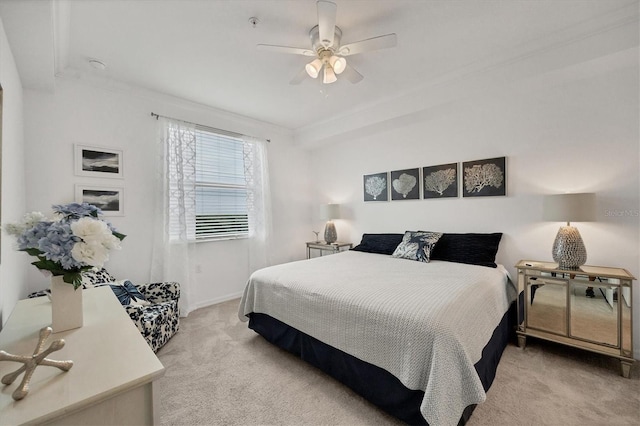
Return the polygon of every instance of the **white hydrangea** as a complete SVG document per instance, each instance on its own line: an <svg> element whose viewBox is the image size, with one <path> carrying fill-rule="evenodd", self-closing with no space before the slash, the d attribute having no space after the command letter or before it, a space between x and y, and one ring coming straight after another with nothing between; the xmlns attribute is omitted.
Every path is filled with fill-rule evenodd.
<svg viewBox="0 0 640 426"><path fill-rule="evenodd" d="M25 214L24 218L23 219L23 223L28 227L32 227L39 222L47 220L46 216L43 213L34 211L34 212L29 213Z"/></svg>
<svg viewBox="0 0 640 426"><path fill-rule="evenodd" d="M71 252L72 257L78 262L82 262L95 267L103 267L105 262L109 259L109 250L100 243L94 241L92 242L77 242L74 246Z"/></svg>
<svg viewBox="0 0 640 426"><path fill-rule="evenodd" d="M39 212L33 211L35 212L27 213L25 214L20 222L13 224L8 224L5 226L5 230L9 235L13 235L18 237L24 233L28 229L30 229L34 226L39 222L47 220L46 216Z"/></svg>
<svg viewBox="0 0 640 426"><path fill-rule="evenodd" d="M83 240L76 243L73 248L71 253L73 258L79 262L83 262L92 266L102 267L109 258L109 250L121 248L120 240L112 234L112 232L105 222L88 217L83 217L70 225L73 234L81 238Z"/></svg>
<svg viewBox="0 0 640 426"><path fill-rule="evenodd" d="M108 226L105 222L88 217L83 217L70 225L73 234L81 238L86 244L98 244L109 250L112 249L121 249L120 240L114 236Z"/></svg>
<svg viewBox="0 0 640 426"><path fill-rule="evenodd" d="M19 223L14 223L16 224L6 224L4 228L7 234L12 235L17 237L21 236L23 232L27 229L23 224Z"/></svg>

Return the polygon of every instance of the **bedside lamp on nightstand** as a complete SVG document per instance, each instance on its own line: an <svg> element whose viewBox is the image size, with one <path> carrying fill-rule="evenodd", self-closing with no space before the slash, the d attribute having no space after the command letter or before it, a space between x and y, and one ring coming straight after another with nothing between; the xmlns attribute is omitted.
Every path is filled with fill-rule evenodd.
<svg viewBox="0 0 640 426"><path fill-rule="evenodd" d="M563 194L545 195L543 202L543 219L547 221L558 221L567 222L567 226L561 226L559 230L553 245L552 253L554 261L558 263L560 269L575 269L585 264L587 257L586 249L577 227L570 226L570 222L595 221L595 193L575 193L573 194Z"/></svg>
<svg viewBox="0 0 640 426"><path fill-rule="evenodd" d="M321 219L328 219L325 228L324 238L327 243L331 244L337 241L337 232L334 224L332 220L340 218L340 204L326 204L322 205L321 212Z"/></svg>

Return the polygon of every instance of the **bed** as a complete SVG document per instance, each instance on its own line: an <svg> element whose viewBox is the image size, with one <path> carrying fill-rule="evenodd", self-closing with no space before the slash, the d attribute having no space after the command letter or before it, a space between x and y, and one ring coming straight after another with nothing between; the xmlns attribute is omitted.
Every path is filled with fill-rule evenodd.
<svg viewBox="0 0 640 426"><path fill-rule="evenodd" d="M386 251L354 250L328 256L269 267L253 273L246 286L239 308L239 318L267 340L299 356L342 382L384 410L410 424L453 425L466 422L477 404L482 403L493 380L499 359L512 333L513 303L516 291L504 267L437 260L435 256L425 262L394 257Z"/></svg>

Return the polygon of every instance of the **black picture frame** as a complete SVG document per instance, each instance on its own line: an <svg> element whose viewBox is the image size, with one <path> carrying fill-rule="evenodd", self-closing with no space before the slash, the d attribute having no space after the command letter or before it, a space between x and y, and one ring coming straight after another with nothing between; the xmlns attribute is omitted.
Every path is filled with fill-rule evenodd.
<svg viewBox="0 0 640 426"><path fill-rule="evenodd" d="M458 163L450 163L441 165L422 167L422 174L423 199L432 199L458 197L459 178L458 177Z"/></svg>
<svg viewBox="0 0 640 426"><path fill-rule="evenodd" d="M463 181L463 197L503 196L506 196L507 175L506 172L506 157L493 158L464 162L462 167Z"/></svg>
<svg viewBox="0 0 640 426"><path fill-rule="evenodd" d="M421 186L420 179L420 168L413 168L411 169L406 169L394 171L391 172L390 184L391 198L393 200L416 200L420 198L420 190Z"/></svg>
<svg viewBox="0 0 640 426"><path fill-rule="evenodd" d="M365 202L388 201L389 183L388 172L380 173L365 175L363 177L363 196Z"/></svg>

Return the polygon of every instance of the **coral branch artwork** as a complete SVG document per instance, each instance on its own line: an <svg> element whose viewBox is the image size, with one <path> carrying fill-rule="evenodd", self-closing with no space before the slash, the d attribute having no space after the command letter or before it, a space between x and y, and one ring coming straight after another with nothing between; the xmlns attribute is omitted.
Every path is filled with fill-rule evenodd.
<svg viewBox="0 0 640 426"><path fill-rule="evenodd" d="M393 171L391 173L392 189L392 200L404 200L419 199L420 195L419 181L419 168L411 169Z"/></svg>
<svg viewBox="0 0 640 426"><path fill-rule="evenodd" d="M458 182L457 163L452 163L435 166L423 167L423 180L424 188L423 197L424 199L435 198L458 197Z"/></svg>
<svg viewBox="0 0 640 426"><path fill-rule="evenodd" d="M370 195L375 199L386 189L386 179L378 177L372 177L367 181L366 186L366 192Z"/></svg>
<svg viewBox="0 0 640 426"><path fill-rule="evenodd" d="M21 400L28 394L30 381L35 370L39 365L55 367L66 372L70 370L73 365L73 361L59 361L46 358L50 353L63 349L65 343L64 339L57 339L53 341L49 347L43 351L45 343L52 333L52 327L45 327L40 330L39 336L39 340L33 355L27 355L23 356L10 354L4 351L0 351L0 361L11 361L24 363L22 366L13 372L2 377L1 382L5 385L10 385L16 380L18 376L24 372L24 376L22 382L12 394L13 400Z"/></svg>
<svg viewBox="0 0 640 426"><path fill-rule="evenodd" d="M473 161L463 163L464 177L463 197L484 196L502 196L506 195L506 164L505 157Z"/></svg>
<svg viewBox="0 0 640 426"><path fill-rule="evenodd" d="M364 175L364 201L388 201L388 185L387 172L369 175Z"/></svg>

